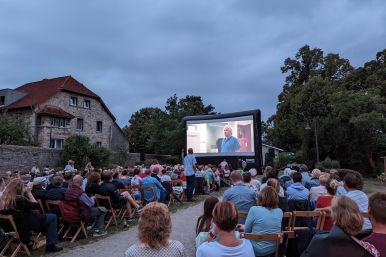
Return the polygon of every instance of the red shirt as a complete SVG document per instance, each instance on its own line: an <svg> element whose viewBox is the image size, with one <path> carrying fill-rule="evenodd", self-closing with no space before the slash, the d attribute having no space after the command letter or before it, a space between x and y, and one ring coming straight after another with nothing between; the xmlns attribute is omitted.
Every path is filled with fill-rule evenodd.
<svg viewBox="0 0 386 257"><path fill-rule="evenodd" d="M386 234L374 233L373 233L369 236L363 239L363 241L370 243L375 246L375 247L380 253L380 255L381 257L386 256Z"/></svg>
<svg viewBox="0 0 386 257"><path fill-rule="evenodd" d="M323 208L331 206L331 202L334 196L332 195L322 195L317 198L316 208ZM326 217L325 222L323 228L323 230L330 231L333 224L333 223L330 217Z"/></svg>

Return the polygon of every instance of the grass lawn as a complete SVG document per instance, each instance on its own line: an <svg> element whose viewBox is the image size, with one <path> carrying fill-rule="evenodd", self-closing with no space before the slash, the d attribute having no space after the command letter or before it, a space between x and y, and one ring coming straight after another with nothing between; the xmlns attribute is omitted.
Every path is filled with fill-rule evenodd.
<svg viewBox="0 0 386 257"><path fill-rule="evenodd" d="M386 192L386 183L383 183L378 181L367 179L365 179L364 187L364 191L369 194L371 193L378 192Z"/></svg>

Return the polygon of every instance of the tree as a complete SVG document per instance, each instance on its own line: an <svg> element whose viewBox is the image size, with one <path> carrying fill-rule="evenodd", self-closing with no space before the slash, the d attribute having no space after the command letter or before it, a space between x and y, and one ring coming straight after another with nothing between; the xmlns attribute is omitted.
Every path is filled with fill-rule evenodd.
<svg viewBox="0 0 386 257"><path fill-rule="evenodd" d="M5 113L0 113L0 144L19 145L31 145L31 136L30 131L25 121L19 118L10 115Z"/></svg>
<svg viewBox="0 0 386 257"><path fill-rule="evenodd" d="M64 148L61 154L61 162L63 165L67 163L68 160L74 160L78 168L79 167L84 167L90 160L95 168L102 168L107 166L109 162L109 158L110 154L109 152L105 147L90 143L90 139L88 137L79 135L73 135L66 139L65 143Z"/></svg>

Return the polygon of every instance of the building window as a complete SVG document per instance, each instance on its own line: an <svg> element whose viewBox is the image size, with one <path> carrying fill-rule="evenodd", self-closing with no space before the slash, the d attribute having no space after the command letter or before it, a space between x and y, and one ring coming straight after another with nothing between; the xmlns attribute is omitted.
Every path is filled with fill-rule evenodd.
<svg viewBox="0 0 386 257"><path fill-rule="evenodd" d="M62 149L64 144L64 140L62 139L51 139L50 142L50 148L61 149Z"/></svg>
<svg viewBox="0 0 386 257"><path fill-rule="evenodd" d="M82 131L83 131L83 119L77 118L76 127L77 130Z"/></svg>
<svg viewBox="0 0 386 257"><path fill-rule="evenodd" d="M83 105L84 108L90 109L91 104L90 100L84 100Z"/></svg>
<svg viewBox="0 0 386 257"><path fill-rule="evenodd" d="M63 118L51 118L51 126L56 127L65 127L66 123L66 120Z"/></svg>
<svg viewBox="0 0 386 257"><path fill-rule="evenodd" d="M5 96L0 96L0 105L5 105Z"/></svg>
<svg viewBox="0 0 386 257"><path fill-rule="evenodd" d="M103 127L102 125L102 121L97 121L96 124L96 131L98 132L102 132L102 127Z"/></svg>
<svg viewBox="0 0 386 257"><path fill-rule="evenodd" d="M96 142L96 145L101 146L102 146L102 143L100 142Z"/></svg>
<svg viewBox="0 0 386 257"><path fill-rule="evenodd" d="M77 106L77 97L75 97L71 96L70 99L70 105L73 106Z"/></svg>

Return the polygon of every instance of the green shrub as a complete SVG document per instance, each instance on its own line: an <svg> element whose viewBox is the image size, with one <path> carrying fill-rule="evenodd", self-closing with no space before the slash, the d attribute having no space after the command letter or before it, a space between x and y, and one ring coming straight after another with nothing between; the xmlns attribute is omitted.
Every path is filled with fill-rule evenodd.
<svg viewBox="0 0 386 257"><path fill-rule="evenodd" d="M328 169L338 169L340 168L340 164L338 160L332 160L331 158L327 157L326 159L320 162L315 164L315 165L317 168Z"/></svg>
<svg viewBox="0 0 386 257"><path fill-rule="evenodd" d="M67 164L67 161L71 159L75 161L75 167L79 169L84 167L88 161L91 161L95 168L99 168L107 166L109 162L109 158L110 154L109 152L105 147L90 143L90 139L88 137L84 136L77 135L73 135L66 139L65 143L64 148L61 155L61 161L62 165Z"/></svg>
<svg viewBox="0 0 386 257"><path fill-rule="evenodd" d="M30 145L33 143L29 128L24 120L7 114L1 113L0 116L0 144L17 145Z"/></svg>
<svg viewBox="0 0 386 257"><path fill-rule="evenodd" d="M165 163L169 164L170 165L175 165L180 163L179 160L180 159L176 156L169 156L165 158Z"/></svg>
<svg viewBox="0 0 386 257"><path fill-rule="evenodd" d="M277 169L282 169L280 168L286 167L287 164L292 163L293 163L295 159L295 155L293 153L289 152L282 152L278 154L278 155L274 160L274 167Z"/></svg>

